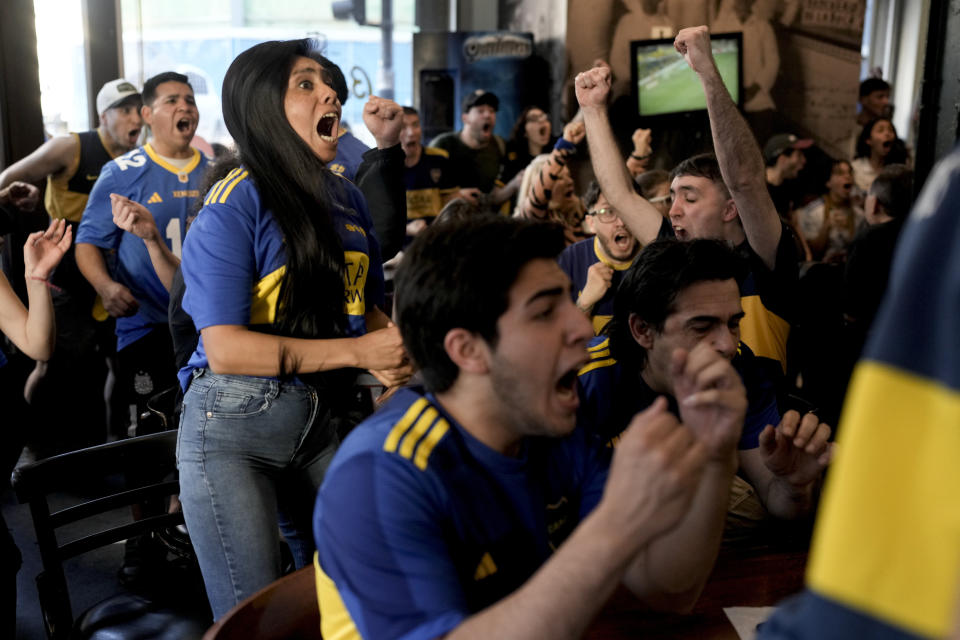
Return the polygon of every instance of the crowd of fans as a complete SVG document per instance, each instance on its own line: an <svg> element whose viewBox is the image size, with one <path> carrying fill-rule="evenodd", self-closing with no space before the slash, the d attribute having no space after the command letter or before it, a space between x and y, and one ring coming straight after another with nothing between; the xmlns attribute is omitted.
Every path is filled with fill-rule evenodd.
<svg viewBox="0 0 960 640"><path fill-rule="evenodd" d="M489 636L576 637L620 581L651 607L685 610L692 606L712 568L725 528L755 533L766 520L802 521L813 513L850 373L869 332L913 193L909 153L890 121L889 84L870 78L861 85L862 120L853 157L807 165L813 141L785 131L758 141L719 78L705 26L680 30L674 45L699 78L707 99L714 152L674 159L669 171L650 167L656 130L636 129L626 158L619 151L607 112L617 80L603 61L575 78L579 113L554 136L548 105L523 105L508 141L494 134L500 99L482 88L463 97L460 129L423 141L418 110L373 97L362 114L377 148L365 149L339 122L347 87L340 69L305 41L262 43L237 56L223 79L223 117L236 146L210 159L191 146L200 115L187 77L169 71L150 78L140 91L120 78L98 93L99 129L52 139L0 174L0 203L9 217L38 207L42 180L51 227L28 237L23 253L27 307L0 277L0 323L8 355L37 361L28 381L4 379L3 397L34 396L76 377L68 406L115 439L152 431L151 398L176 388L181 505L215 618L283 573L282 539L296 568L315 563L325 633L356 629L365 637L455 637L481 629ZM142 580L164 553L140 539L128 541L122 580ZM371 373L385 393L376 399L357 380ZM35 453L46 456L74 445L47 440ZM589 163L595 180L585 182L570 166Z"/></svg>

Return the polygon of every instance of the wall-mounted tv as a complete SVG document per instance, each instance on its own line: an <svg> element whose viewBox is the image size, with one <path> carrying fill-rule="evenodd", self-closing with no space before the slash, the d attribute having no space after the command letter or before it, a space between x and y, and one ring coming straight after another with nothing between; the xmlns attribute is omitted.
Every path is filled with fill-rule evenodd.
<svg viewBox="0 0 960 640"><path fill-rule="evenodd" d="M632 41L630 46L632 99L640 117L645 117L694 112L706 109L706 99L699 79L674 47L674 38ZM725 85L738 106L742 106L742 33L737 33L711 34L713 55Z"/></svg>

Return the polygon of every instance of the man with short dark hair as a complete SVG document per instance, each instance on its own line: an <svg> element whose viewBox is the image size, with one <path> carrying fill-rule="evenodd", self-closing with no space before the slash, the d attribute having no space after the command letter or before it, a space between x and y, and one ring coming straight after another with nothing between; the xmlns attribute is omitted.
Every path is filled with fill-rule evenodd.
<svg viewBox="0 0 960 640"><path fill-rule="evenodd" d="M430 225L412 244L397 273L396 316L407 349L420 368L426 387L406 389L350 435L336 454L320 490L314 515L318 593L324 637L346 637L430 639L441 637L577 638L621 581L649 605L689 609L710 572L715 545L704 539L704 521L717 518L714 500L699 501L704 463L737 437L746 401L737 374L710 371L715 358L703 349L675 367L675 378L693 394L723 395L725 413L709 398L693 397L705 409L686 426L665 413L662 400L634 419L608 465L604 444L574 426L578 401L576 373L588 360L585 345L592 334L590 323L571 301L569 282L554 259L565 244L562 228L549 223L496 217Z"/></svg>
<svg viewBox="0 0 960 640"><path fill-rule="evenodd" d="M828 461L830 428L810 413L802 421L796 411L787 412L781 421L774 388L750 349L739 341L742 311L737 283L745 274L737 254L720 241L698 239L682 242L672 239L655 242L644 249L627 272L615 296L613 317L606 334L590 342L591 362L580 371L579 378L584 396L578 415L578 424L586 425L614 445L633 414L648 407L659 395L667 397L670 409L685 422L692 422L691 410L684 400L687 391L674 380L676 350L706 349L715 353L722 363L715 367L736 369L747 391L748 408L736 442L736 463L768 512L780 518L796 518L810 513L822 470Z"/></svg>
<svg viewBox="0 0 960 640"><path fill-rule="evenodd" d="M850 248L844 276L844 311L848 325L854 332L856 346L862 346L887 287L894 251L913 202L913 173L906 165L894 164L883 168L873 183L865 202L865 217L870 226L857 236Z"/></svg>
<svg viewBox="0 0 960 640"><path fill-rule="evenodd" d="M442 149L423 146L419 113L413 107L403 106L403 125L400 135L400 143L405 155L405 166L404 179L406 191L406 208L407 214L406 243L433 221L448 201L454 197L462 197L476 204L477 189L461 190L455 181L453 169L448 162L449 154Z"/></svg>
<svg viewBox="0 0 960 640"><path fill-rule="evenodd" d="M859 96L860 112L857 118L857 122L861 127L868 122L877 118L889 118L892 114L892 106L890 102L891 85L880 77L870 77L861 82L859 88Z"/></svg>
<svg viewBox="0 0 960 640"><path fill-rule="evenodd" d="M495 94L480 88L467 94L461 102L461 119L463 126L460 131L444 133L436 137L429 146L445 150L455 171L455 181L462 188L476 188L485 193L490 193L495 187L505 160L505 141L494 133L499 105L499 100Z"/></svg>
<svg viewBox="0 0 960 640"><path fill-rule="evenodd" d="M716 155L706 154L684 159L672 172L671 194L674 199L669 214L675 236L682 241L697 238L721 239L736 249L746 263L750 274L741 284L741 300L745 313L742 325L743 340L772 372L782 378L786 368L786 344L794 314L795 292L798 279L797 255L792 231L779 217L767 190L764 162L748 125L726 89L714 62L707 27L682 29L675 40L675 46L699 78L705 93ZM652 205L634 192L629 175L623 167L606 114L605 101L610 87L609 68L598 67L577 75L577 96L583 111L594 171L607 198L639 241L647 245L658 237L663 218Z"/></svg>
<svg viewBox="0 0 960 640"><path fill-rule="evenodd" d="M179 259L188 214L195 199L201 196L198 187L208 160L190 145L200 118L187 76L173 72L164 72L149 79L143 84L141 116L152 132L148 143L106 164L90 195L77 235L77 262L81 272L100 295L108 312L117 319L118 386L126 395L131 411L131 423L135 424L151 396L176 383L171 340L167 326L168 288ZM118 211L132 209L154 224L153 232L146 240L123 230L113 220ZM157 262L165 268L157 272L151 259L152 254L161 256Z"/></svg>

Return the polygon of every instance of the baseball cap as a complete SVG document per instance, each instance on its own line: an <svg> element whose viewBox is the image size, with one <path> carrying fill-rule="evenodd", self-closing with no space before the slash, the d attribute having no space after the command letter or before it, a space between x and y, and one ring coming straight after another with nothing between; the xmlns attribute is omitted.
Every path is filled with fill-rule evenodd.
<svg viewBox="0 0 960 640"><path fill-rule="evenodd" d="M464 96L460 110L464 113L468 112L473 106L488 105L497 111L499 107L499 100L496 95L483 89L478 89Z"/></svg>
<svg viewBox="0 0 960 640"><path fill-rule="evenodd" d="M769 162L775 159L780 155L791 149L806 149L813 145L813 140L808 138L803 140L792 134L783 133L774 135L768 140L764 146L763 152L765 160Z"/></svg>
<svg viewBox="0 0 960 640"><path fill-rule="evenodd" d="M102 114L108 109L119 105L119 103L132 96L140 96L139 92L133 84L122 78L107 82L100 90L97 95L96 101L97 113Z"/></svg>

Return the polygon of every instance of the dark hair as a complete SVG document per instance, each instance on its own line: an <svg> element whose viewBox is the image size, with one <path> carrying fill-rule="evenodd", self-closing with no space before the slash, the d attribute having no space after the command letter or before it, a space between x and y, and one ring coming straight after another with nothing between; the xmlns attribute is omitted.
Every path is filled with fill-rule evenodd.
<svg viewBox="0 0 960 640"><path fill-rule="evenodd" d="M913 171L903 164L892 164L884 167L877 175L870 188L869 193L877 198L887 214L896 219L903 219L909 214L913 201Z"/></svg>
<svg viewBox="0 0 960 640"><path fill-rule="evenodd" d="M636 177L634 181L639 189L639 193L647 200L655 196L654 193L656 188L662 184L671 182L670 174L663 170L657 169L645 171Z"/></svg>
<svg viewBox="0 0 960 640"><path fill-rule="evenodd" d="M156 75L148 79L144 84L141 92L142 102L143 105L152 107L152 105L157 96L157 89L160 84L167 82L176 82L186 84L193 92L193 88L187 76L176 72L168 71Z"/></svg>
<svg viewBox="0 0 960 640"><path fill-rule="evenodd" d="M674 312L674 304L678 295L691 285L704 281L719 281L734 279L739 283L744 275L743 263L730 247L720 240L698 239L687 241L664 239L650 244L639 253L632 266L627 270L615 295L613 317L604 332L609 335L612 355L626 367L635 367L638 371L646 365L647 351L633 339L629 324L630 316L635 314L644 323L657 331L662 331L667 317Z"/></svg>
<svg viewBox="0 0 960 640"><path fill-rule="evenodd" d="M602 192L599 184L596 180L592 180L588 185L583 197L583 201L585 208L589 211L594 207Z"/></svg>
<svg viewBox="0 0 960 640"><path fill-rule="evenodd" d="M716 156L712 153L703 153L688 158L680 162L671 172L669 177L671 181L677 177L688 176L705 178L711 181L719 188L726 198L730 197L729 191L723 180L723 177Z"/></svg>
<svg viewBox="0 0 960 640"><path fill-rule="evenodd" d="M585 193L582 199L585 209L589 210L594 207L602 192L600 185L596 180L592 180L588 185ZM644 197L648 197L643 192L638 182L639 181L632 181L632 186L635 193ZM666 172L662 172L666 176Z"/></svg>
<svg viewBox="0 0 960 640"><path fill-rule="evenodd" d="M342 107L349 97L349 92L344 75L340 67L328 59L320 55L318 50L316 57L312 55L305 57L311 57L320 64L329 73L329 79L324 79L330 87L334 89Z"/></svg>
<svg viewBox="0 0 960 640"><path fill-rule="evenodd" d="M403 106L402 109L404 115L414 115L419 117L419 112L414 108L410 106Z"/></svg>
<svg viewBox="0 0 960 640"><path fill-rule="evenodd" d="M445 391L453 385L460 371L447 354L444 345L445 335L454 328L462 328L477 334L493 347L498 343L497 321L509 306L509 292L523 267L534 259L555 259L565 246L563 231L559 225L522 219L483 216L478 218L434 223L417 235L404 257L395 276L395 315L407 351L419 367L427 389L436 392Z"/></svg>
<svg viewBox="0 0 960 640"><path fill-rule="evenodd" d="M892 121L889 117L880 117L869 120L864 126L857 138L855 150L855 158L865 157L869 158L871 154L871 149L868 143L872 130L879 122L884 121L888 122L893 130L896 137L897 135L896 128ZM887 164L891 163L885 158L884 163Z"/></svg>
<svg viewBox="0 0 960 640"><path fill-rule="evenodd" d="M881 78L871 77L861 81L859 88L859 97L862 98L876 91L890 91L891 87L890 84Z"/></svg>
<svg viewBox="0 0 960 640"><path fill-rule="evenodd" d="M345 264L342 246L333 225L331 210L334 206L333 191L339 187L324 163L295 131L285 117L284 102L290 72L297 57L309 57L328 71L322 80L333 88L330 69L335 66L317 52L311 39L265 42L254 46L237 56L224 76L222 101L224 121L238 148L241 161L257 188L264 204L271 212L283 235L286 255L286 273L281 286L274 327L281 335L309 338L332 338L344 333L343 305Z"/></svg>
<svg viewBox="0 0 960 640"><path fill-rule="evenodd" d="M456 197L451 199L440 211L434 221L434 224L441 222L456 221L462 221L475 218L479 216L488 214L488 210L465 199L460 197Z"/></svg>
<svg viewBox="0 0 960 640"><path fill-rule="evenodd" d="M522 141L525 143L527 142L527 137L525 128L526 118L530 111L537 109L543 111L546 115L547 111L536 105L529 105L523 109L512 127L508 140L515 143ZM525 145L523 148L526 149Z"/></svg>

